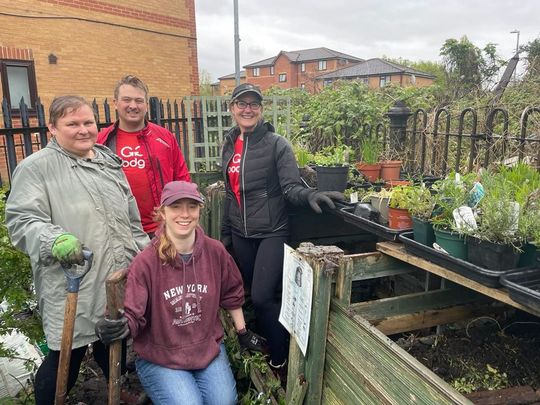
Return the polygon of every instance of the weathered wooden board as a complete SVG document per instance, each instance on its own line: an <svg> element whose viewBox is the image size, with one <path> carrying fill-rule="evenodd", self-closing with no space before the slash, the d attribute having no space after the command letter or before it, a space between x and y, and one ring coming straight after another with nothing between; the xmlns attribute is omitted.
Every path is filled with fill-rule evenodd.
<svg viewBox="0 0 540 405"><path fill-rule="evenodd" d="M341 403L414 404L440 405L445 404L471 404L471 402L457 392L447 384L360 316L352 314L336 300L332 300L328 333L327 354L325 373L325 385L332 386L338 376L347 387L342 393L335 387L331 390ZM359 398L361 402L348 402Z"/></svg>

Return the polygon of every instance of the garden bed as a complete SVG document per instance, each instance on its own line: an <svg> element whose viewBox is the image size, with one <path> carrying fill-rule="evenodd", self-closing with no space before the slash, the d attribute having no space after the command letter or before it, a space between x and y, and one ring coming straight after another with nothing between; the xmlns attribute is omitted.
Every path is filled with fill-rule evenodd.
<svg viewBox="0 0 540 405"><path fill-rule="evenodd" d="M441 378L463 394L487 390L495 390L527 385L540 394L540 322L538 318L518 313L518 318L503 321L487 317L478 318L462 324L460 328L444 327L441 335L429 334L422 337L414 334L403 335L396 341L400 346Z"/></svg>

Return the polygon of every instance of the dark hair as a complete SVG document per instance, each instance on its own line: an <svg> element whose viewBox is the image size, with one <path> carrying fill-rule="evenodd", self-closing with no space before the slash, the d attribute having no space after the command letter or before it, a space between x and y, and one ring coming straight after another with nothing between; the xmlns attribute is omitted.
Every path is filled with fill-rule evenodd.
<svg viewBox="0 0 540 405"><path fill-rule="evenodd" d="M124 75L116 84L114 90L114 96L115 100L118 100L119 90L122 85L130 85L136 88L143 90L145 94L145 99L147 99L149 90L146 84L141 80L137 77L133 75Z"/></svg>
<svg viewBox="0 0 540 405"><path fill-rule="evenodd" d="M64 96L56 97L52 102L49 109L49 124L56 125L57 121L71 112L79 110L82 107L86 105L93 111L92 105L87 102L82 96L69 95Z"/></svg>

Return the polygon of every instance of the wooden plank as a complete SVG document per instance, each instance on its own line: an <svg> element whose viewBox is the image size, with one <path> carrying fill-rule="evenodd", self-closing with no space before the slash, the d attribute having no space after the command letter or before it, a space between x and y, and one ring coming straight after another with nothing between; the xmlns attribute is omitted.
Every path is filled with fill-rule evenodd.
<svg viewBox="0 0 540 405"><path fill-rule="evenodd" d="M402 244L391 242L379 242L377 245L377 250L388 255L432 273L476 291L494 299L524 311L532 314L536 316L540 316L540 311L525 306L511 299L507 291L502 289L491 288L477 282L417 256L409 254L405 249Z"/></svg>
<svg viewBox="0 0 540 405"><path fill-rule="evenodd" d="M353 281L359 280L377 278L412 272L414 268L407 264L379 252L370 252L366 253L347 255L353 262Z"/></svg>
<svg viewBox="0 0 540 405"><path fill-rule="evenodd" d="M387 336L388 335L422 329L456 322L481 316L493 312L492 306L478 306L478 304L468 304L437 310L426 310L411 314L405 314L370 320L370 323Z"/></svg>
<svg viewBox="0 0 540 405"><path fill-rule="evenodd" d="M459 290L453 289L434 290L426 292L415 293L406 295L358 303L351 305L350 308L367 320L374 320L392 316L410 314L420 311L427 310L435 310L457 305L489 300L482 295L468 289L460 288Z"/></svg>
<svg viewBox="0 0 540 405"><path fill-rule="evenodd" d="M336 278L335 298L339 300L342 304L346 306L350 305L351 301L352 280L353 262L348 256L344 256L344 265L339 268Z"/></svg>
<svg viewBox="0 0 540 405"><path fill-rule="evenodd" d="M429 370L359 315L352 315L336 300L332 300L328 337L328 349L347 363L343 371L349 370L350 378L358 382L352 388L357 392L363 389L366 381L373 387L373 394L393 404L402 404L411 403L441 405L446 404L470 404L472 403Z"/></svg>

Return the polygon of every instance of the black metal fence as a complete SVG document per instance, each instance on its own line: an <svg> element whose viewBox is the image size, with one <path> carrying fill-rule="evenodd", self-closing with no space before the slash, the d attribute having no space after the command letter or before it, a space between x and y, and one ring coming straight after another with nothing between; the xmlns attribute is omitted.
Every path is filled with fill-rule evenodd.
<svg viewBox="0 0 540 405"><path fill-rule="evenodd" d="M363 126L363 136L376 137L382 144L388 159L403 159L405 170L411 174L444 176L451 170L464 173L478 170L479 168L501 163L510 165L522 160L540 169L540 107L527 107L521 113L519 123L510 121L508 111L503 108L495 108L488 110L480 119L478 112L472 108L466 108L457 114L446 108L441 108L428 113L424 108L413 112L398 102L387 114L389 122Z"/></svg>
<svg viewBox="0 0 540 405"><path fill-rule="evenodd" d="M30 110L23 100L19 105L19 109L14 111L4 98L2 105L3 123L4 127L0 129L0 185L11 178L14 169L21 160L47 145L50 136L47 126L47 121L43 104L38 100L34 109ZM164 102L155 97L151 97L149 101L149 110L148 119L152 122L167 128L175 135L183 152L189 168L189 156L188 149L189 145L188 134L192 134L195 142L202 142L203 126L202 105L200 100L190 100L188 107L186 102L168 101ZM111 107L106 99L100 106L95 99L92 104L96 117L99 130L113 123L117 119L116 110L114 118L111 115ZM185 113L189 109L189 116Z"/></svg>

